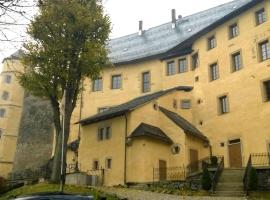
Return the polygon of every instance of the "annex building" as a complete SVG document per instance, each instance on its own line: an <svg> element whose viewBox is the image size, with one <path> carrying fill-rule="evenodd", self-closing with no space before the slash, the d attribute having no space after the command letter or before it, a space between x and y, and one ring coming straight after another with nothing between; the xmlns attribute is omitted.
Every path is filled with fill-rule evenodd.
<svg viewBox="0 0 270 200"><path fill-rule="evenodd" d="M143 183L170 179L170 172L174 169L184 169L179 177L184 181L187 172L195 172L201 169L201 160L206 160L213 155L224 159L225 168L238 168L245 167L251 154L258 153L265 153L270 151L270 11L270 0L236 0L186 17L176 17L176 11L172 10L172 21L144 31L141 21L138 33L110 40L108 46L110 51L109 57L114 66L104 69L99 78L95 80L84 80L84 88L77 106L73 114L68 155L68 173L75 169L90 174L102 176L103 183L108 186L131 183ZM0 126L5 119L1 116L2 103L0 109ZM2 147L4 143L0 140L0 156Z"/></svg>

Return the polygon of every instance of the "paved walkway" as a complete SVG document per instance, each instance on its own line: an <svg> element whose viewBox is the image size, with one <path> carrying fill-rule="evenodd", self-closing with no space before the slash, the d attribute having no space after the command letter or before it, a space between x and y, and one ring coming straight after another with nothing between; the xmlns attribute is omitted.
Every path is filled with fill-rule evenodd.
<svg viewBox="0 0 270 200"><path fill-rule="evenodd" d="M103 187L99 187L98 190L111 194L115 194L116 195L120 198L126 198L129 200L246 200L246 198L240 197L239 198L235 197L206 197L198 196L200 197L188 196L181 196L165 194L156 193L148 191L144 191L132 189L121 188Z"/></svg>

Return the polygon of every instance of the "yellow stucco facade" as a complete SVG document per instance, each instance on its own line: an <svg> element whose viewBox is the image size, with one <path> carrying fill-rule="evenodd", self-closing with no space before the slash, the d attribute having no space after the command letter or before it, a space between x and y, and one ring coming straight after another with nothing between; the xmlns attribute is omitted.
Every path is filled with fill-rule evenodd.
<svg viewBox="0 0 270 200"><path fill-rule="evenodd" d="M19 84L17 78L16 80L15 72L23 69L21 64L18 59L6 59L3 63L2 71L0 77L1 81L0 84L0 113L1 111L0 123L0 176L6 178L11 171L12 173L13 164L16 150L17 140L19 129L23 104L24 92L23 88Z"/></svg>
<svg viewBox="0 0 270 200"><path fill-rule="evenodd" d="M159 167L159 160L165 160L167 167L186 166L190 163L190 149L198 150L198 160L210 156L210 146L214 155L224 156L225 167L235 167L230 159L229 148L236 143L240 145L240 153L238 157L241 167L245 166L251 153L269 152L270 142L270 114L269 101L265 101L266 91L264 82L270 79L270 59L261 60L260 46L261 42L268 41L268 49L270 38L270 1L263 1L232 18L231 18L195 39L192 44L192 52L188 54L164 59L151 59L139 62L115 66L102 70L102 90L93 92L93 83L89 80L84 80L83 105L81 109L81 119L96 115L99 108L117 106L138 97L179 86L190 86L194 88L190 91L174 91L150 101L136 108L124 115L85 124L81 128L81 137L78 161L81 165L81 171L93 170L93 161L97 161L100 168L106 168L106 158L111 158L112 165L111 169L105 170L104 185L111 185L123 184L129 182L148 182L153 180L153 168ZM160 128L175 144L179 144L181 150L179 154L172 154L171 145L145 137L139 137L128 142L125 151L125 140L141 123L145 123ZM204 134L209 140L209 146L199 139L188 134L160 111L153 109L153 104L157 104L183 117ZM187 72L167 75L167 64L172 61L177 64L181 58L186 58L188 68ZM97 135L99 127L110 126L112 134L110 139L98 142ZM143 72L150 72L150 92L142 94L142 76ZM111 89L112 76L118 74L122 76L121 88L117 89ZM256 24L256 12L262 9L266 12L266 20L261 24ZM240 55L241 68L233 71L233 58L235 54ZM222 114L220 110L220 99L226 95L226 113ZM196 52L199 56L199 65L192 70L192 57ZM217 64L217 78L211 80L211 64ZM182 100L191 100L191 109L182 109L181 104ZM231 38L231 26L237 24L237 34ZM215 46L209 50L209 40L213 35L215 39ZM75 113L79 113L78 106Z"/></svg>

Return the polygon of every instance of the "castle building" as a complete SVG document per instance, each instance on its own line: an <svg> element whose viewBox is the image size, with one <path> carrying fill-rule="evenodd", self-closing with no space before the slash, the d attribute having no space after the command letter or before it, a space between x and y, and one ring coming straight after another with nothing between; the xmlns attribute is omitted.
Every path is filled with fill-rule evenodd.
<svg viewBox="0 0 270 200"><path fill-rule="evenodd" d="M103 70L99 78L95 80L85 80L81 104L74 113L81 118L73 127L80 128L80 143L77 150L80 170L92 174L100 170L104 185L152 182L156 178L160 180L169 179L169 170L188 167L190 171L196 171L199 167L200 160L211 156L224 157L225 168L238 168L245 167L251 153L269 152L270 148L270 47L269 43L270 37L270 2L266 0L237 0L185 17L176 18L175 10L172 11L172 22L144 30L140 21L140 32L115 39L110 41L108 47L110 51L109 57L114 66ZM73 138L79 133L75 131L71 133ZM159 169L156 176L155 169Z"/></svg>
<svg viewBox="0 0 270 200"><path fill-rule="evenodd" d="M0 176L7 178L8 173L12 172L17 143L18 136L23 104L24 92L23 88L19 84L16 78L15 73L22 70L23 68L19 61L20 51L18 51L11 56L3 61L3 66L2 71L0 77L1 81L0 82Z"/></svg>
<svg viewBox="0 0 270 200"><path fill-rule="evenodd" d="M84 88L72 117L71 130L67 164L91 175L99 175L106 186L133 183L145 183L157 180L185 180L187 172L192 173L201 169L202 160L214 156L224 160L225 168L240 168L245 167L251 154L270 152L270 43L270 0L235 0L231 2L188 16L176 18L175 10L172 10L172 21L144 31L141 21L138 33L110 40L108 44L109 57L114 66L104 69L97 80L84 80ZM8 128L3 128L0 143L0 167L11 165L12 158L4 158L1 148L4 142L9 140L5 133ZM9 108L2 99L0 109ZM4 127L5 117L0 122L0 128ZM7 110L6 114L12 113ZM4 69L2 76L6 73Z"/></svg>

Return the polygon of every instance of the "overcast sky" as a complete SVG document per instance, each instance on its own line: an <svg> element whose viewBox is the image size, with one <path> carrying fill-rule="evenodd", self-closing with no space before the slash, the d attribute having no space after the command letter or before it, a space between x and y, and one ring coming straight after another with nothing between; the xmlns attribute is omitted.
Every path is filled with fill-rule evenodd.
<svg viewBox="0 0 270 200"><path fill-rule="evenodd" d="M230 0L103 0L106 12L110 17L112 24L112 32L110 38L120 37L125 35L134 33L138 31L138 24L139 20L143 20L143 27L145 31L150 28L171 21L171 9L176 9L176 16L181 15L184 17L191 14L222 4L232 1ZM8 56L20 48L21 43L16 42L10 43L4 42L0 42L0 60ZM19 34L15 35L16 40L20 41L20 37L23 41L25 26L12 26L12 31ZM26 19L22 19L24 24ZM33 12L26 11L28 14Z"/></svg>

